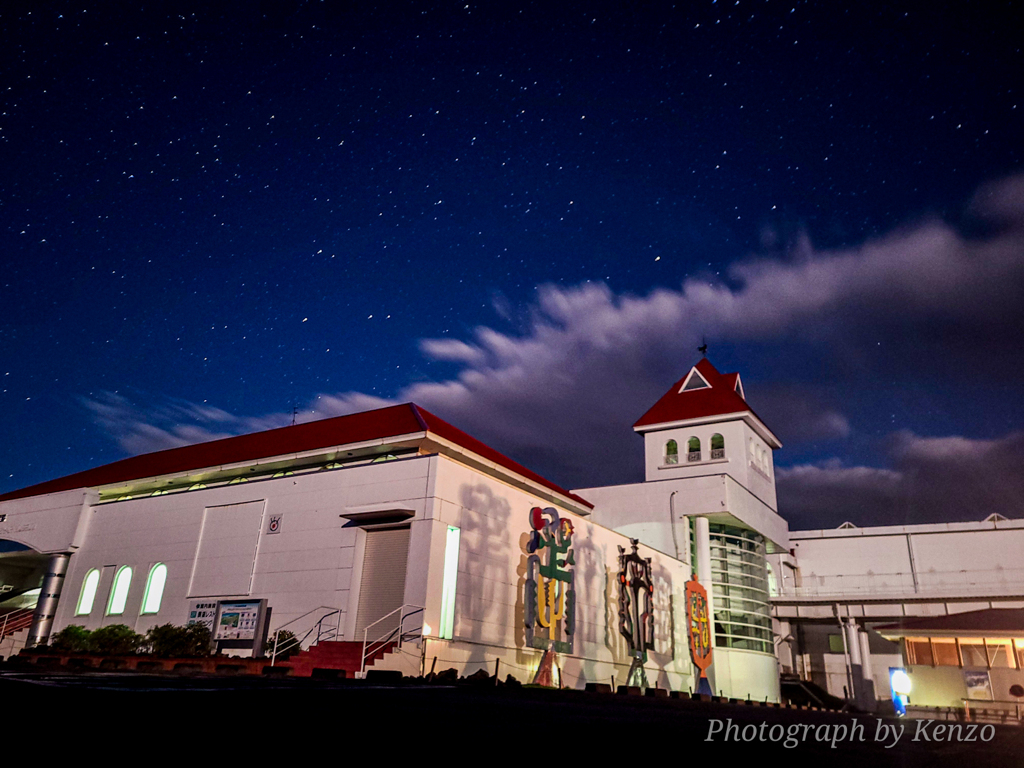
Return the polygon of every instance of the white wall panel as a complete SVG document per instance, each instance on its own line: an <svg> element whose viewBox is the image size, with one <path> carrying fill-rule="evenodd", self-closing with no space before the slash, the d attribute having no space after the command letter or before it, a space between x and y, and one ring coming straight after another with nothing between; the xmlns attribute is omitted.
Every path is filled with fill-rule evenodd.
<svg viewBox="0 0 1024 768"><path fill-rule="evenodd" d="M203 597L248 595L250 591L257 544L259 540L265 502L259 501L234 505L206 508L188 597Z"/></svg>

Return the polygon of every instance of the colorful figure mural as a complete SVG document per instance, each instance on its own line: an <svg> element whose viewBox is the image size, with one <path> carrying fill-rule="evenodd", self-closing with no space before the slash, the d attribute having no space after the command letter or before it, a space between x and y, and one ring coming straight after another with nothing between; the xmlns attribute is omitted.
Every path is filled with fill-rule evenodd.
<svg viewBox="0 0 1024 768"><path fill-rule="evenodd" d="M619 590L619 631L626 639L629 646L632 662L627 679L627 685L636 685L644 688L648 687L644 668L648 651L654 649L654 619L653 598L654 590L652 574L651 558L641 558L638 553L638 539L631 539L632 553L628 555L622 546L618 546L620 570L618 574Z"/></svg>
<svg viewBox="0 0 1024 768"><path fill-rule="evenodd" d="M524 600L525 610L526 640L531 647L567 654L572 654L575 628L574 554L572 547L573 525L570 519L561 519L556 509L533 507L530 512L531 535L526 547L528 554Z"/></svg>
<svg viewBox="0 0 1024 768"><path fill-rule="evenodd" d="M687 625L691 655L694 665L701 671L696 692L700 694L714 695L705 671L712 665L711 625L707 590L697 581L697 577L694 573L692 579L685 584L687 613Z"/></svg>

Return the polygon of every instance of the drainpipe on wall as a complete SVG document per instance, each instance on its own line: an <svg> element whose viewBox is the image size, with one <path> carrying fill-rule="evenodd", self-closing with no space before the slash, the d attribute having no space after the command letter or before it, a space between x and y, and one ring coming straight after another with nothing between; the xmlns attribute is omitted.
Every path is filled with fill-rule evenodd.
<svg viewBox="0 0 1024 768"><path fill-rule="evenodd" d="M32 647L36 645L43 645L48 642L62 589L70 557L69 553L59 553L51 555L46 574L44 578L27 640L26 647Z"/></svg>
<svg viewBox="0 0 1024 768"><path fill-rule="evenodd" d="M841 615L840 607L837 602L834 606L834 611L840 630L840 636L843 641L843 649L844 660L847 682L847 700L855 700L855 693L849 648L847 637L845 621Z"/></svg>
<svg viewBox="0 0 1024 768"><path fill-rule="evenodd" d="M684 561L680 556L680 552L676 527L677 524L673 501L675 496L679 490L674 490L670 493L669 500L670 525L676 560L681 560L688 564L692 573L692 565L690 562L689 531L688 518L684 518L687 520L687 541L686 558Z"/></svg>
<svg viewBox="0 0 1024 768"><path fill-rule="evenodd" d="M919 593L919 586L918 577L916 571L916 566L911 539L911 534L905 534L909 558L914 591L915 593Z"/></svg>

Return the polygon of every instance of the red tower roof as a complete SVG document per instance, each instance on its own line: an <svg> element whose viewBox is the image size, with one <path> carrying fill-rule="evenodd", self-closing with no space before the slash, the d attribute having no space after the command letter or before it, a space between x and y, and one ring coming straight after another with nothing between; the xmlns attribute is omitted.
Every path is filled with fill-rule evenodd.
<svg viewBox="0 0 1024 768"><path fill-rule="evenodd" d="M748 414L767 434L774 447L781 447L780 443L761 421L744 399L743 387L738 373L721 374L706 358L702 358L685 376L674 384L634 425L635 430L643 432L656 426L733 414Z"/></svg>

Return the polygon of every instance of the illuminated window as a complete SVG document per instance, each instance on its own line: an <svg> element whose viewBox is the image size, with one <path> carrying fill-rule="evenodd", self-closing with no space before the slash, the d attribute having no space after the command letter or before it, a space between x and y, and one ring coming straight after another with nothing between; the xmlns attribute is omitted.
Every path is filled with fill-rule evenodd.
<svg viewBox="0 0 1024 768"><path fill-rule="evenodd" d="M773 569L770 563L766 563L768 579L769 594L774 597L779 596L779 590L777 580Z"/></svg>
<svg viewBox="0 0 1024 768"><path fill-rule="evenodd" d="M128 566L123 566L116 573L111 591L110 599L107 611L107 615L120 615L124 613L129 588L132 576L132 569Z"/></svg>
<svg viewBox="0 0 1024 768"><path fill-rule="evenodd" d="M933 665L933 659L930 641L926 638L906 638L907 661L909 665Z"/></svg>
<svg viewBox="0 0 1024 768"><path fill-rule="evenodd" d="M665 452L665 464L678 464L678 443L674 440L670 440L666 443Z"/></svg>
<svg viewBox="0 0 1024 768"><path fill-rule="evenodd" d="M154 614L159 612L167 575L167 567L161 563L157 563L151 570L147 582L145 594L141 614Z"/></svg>
<svg viewBox="0 0 1024 768"><path fill-rule="evenodd" d="M956 642L955 638L932 638L932 648L935 666L946 666L959 667L959 657L957 651Z"/></svg>
<svg viewBox="0 0 1024 768"><path fill-rule="evenodd" d="M966 638L960 637L959 642L961 651L962 663L963 667L973 667L988 668L987 656L983 639L979 638Z"/></svg>
<svg viewBox="0 0 1024 768"><path fill-rule="evenodd" d="M443 639L452 639L453 635L456 591L460 540L460 529L453 526L448 526L447 531L444 564L439 635Z"/></svg>
<svg viewBox="0 0 1024 768"><path fill-rule="evenodd" d="M85 615L90 614L92 610L100 576L99 570L93 568L87 574L84 580L75 615Z"/></svg>
<svg viewBox="0 0 1024 768"><path fill-rule="evenodd" d="M990 668L1014 668L1015 664L1012 651L1011 640L1007 639L996 639L986 638L985 642Z"/></svg>

